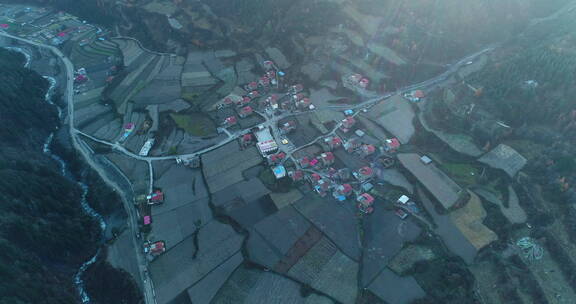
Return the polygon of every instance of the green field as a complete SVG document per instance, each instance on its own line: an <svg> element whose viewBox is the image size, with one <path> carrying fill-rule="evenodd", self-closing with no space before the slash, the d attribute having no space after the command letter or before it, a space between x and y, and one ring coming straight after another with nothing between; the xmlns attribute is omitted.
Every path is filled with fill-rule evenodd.
<svg viewBox="0 0 576 304"><path fill-rule="evenodd" d="M469 164L459 163L444 163L439 167L456 182L461 185L465 186L472 185L477 183L477 179L480 173L478 169L473 166Z"/></svg>
<svg viewBox="0 0 576 304"><path fill-rule="evenodd" d="M179 128L183 129L186 132L194 136L199 136L199 137L211 135L215 133L215 126L214 122L207 117L203 115L197 114L170 114L171 118L172 118Z"/></svg>

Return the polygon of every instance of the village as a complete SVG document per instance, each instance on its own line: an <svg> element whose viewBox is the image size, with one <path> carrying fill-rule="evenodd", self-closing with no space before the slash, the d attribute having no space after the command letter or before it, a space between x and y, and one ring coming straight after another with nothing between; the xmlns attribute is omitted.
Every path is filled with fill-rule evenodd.
<svg viewBox="0 0 576 304"><path fill-rule="evenodd" d="M270 47L253 54L240 54L231 49L189 51L185 56L148 51L135 39L114 36L111 32L70 15L45 9L3 5L0 20L1 31L60 49L74 65L73 126L85 149L100 159L134 198L130 207L138 221L137 227L126 227L109 247L108 261L114 266L129 271L143 289L145 284L153 285L154 303L264 303L271 285L279 297L294 298L294 303L354 303L362 297L366 303L409 303L432 294L437 297L446 286L470 283L444 281L442 267L461 274L472 268L471 276L487 275L475 259L499 240L498 227L489 223L495 212L513 225L524 225L516 237L521 241L515 250L537 250L529 259L542 259L542 247L526 236L531 226L510 180L517 177L528 160L513 147L498 140L510 127L492 117L477 118L483 137L451 134L433 108L445 102L455 116L469 117L474 115L475 104L459 104L455 94L469 101L482 90L460 80L486 64L487 55L481 52L463 59L437 78L394 91L384 91L373 79L374 71L348 70L313 82L277 48ZM542 277L536 278L546 292L566 298L573 294L570 288L552 289ZM135 237L147 264L141 266L128 252ZM491 174L495 182L480 185L479 179ZM560 266L545 256L546 266L553 270ZM426 270L414 271L423 262L435 264ZM314 291L306 297L299 293L304 286ZM539 267L528 263L531 271L539 276ZM23 43L18 48L32 54Z"/></svg>

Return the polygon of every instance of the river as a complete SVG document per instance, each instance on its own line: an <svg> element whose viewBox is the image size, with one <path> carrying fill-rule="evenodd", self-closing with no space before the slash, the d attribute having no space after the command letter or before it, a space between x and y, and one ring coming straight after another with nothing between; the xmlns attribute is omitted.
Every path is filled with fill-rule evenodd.
<svg viewBox="0 0 576 304"><path fill-rule="evenodd" d="M83 182L81 177L77 179L70 171L68 165L61 157L51 151L51 146L55 135L56 129L47 138L43 147L43 152L48 155L58 163L60 167L60 174L66 178L76 183L80 187L82 191L81 193L80 204L85 213L94 219L99 223L101 230L101 240L106 227L106 223L103 217L90 206L87 201L87 196L89 192L89 187ZM78 293L80 296L82 303L91 303L91 299L86 291L83 275L90 265L92 265L97 259L101 250L99 248L97 251L88 261L84 262L74 276L74 283ZM57 83L53 77L45 76L43 77L49 81L50 85L45 96L45 101L56 108L58 112L58 117L60 121L62 118L62 109L51 100L53 92Z"/></svg>

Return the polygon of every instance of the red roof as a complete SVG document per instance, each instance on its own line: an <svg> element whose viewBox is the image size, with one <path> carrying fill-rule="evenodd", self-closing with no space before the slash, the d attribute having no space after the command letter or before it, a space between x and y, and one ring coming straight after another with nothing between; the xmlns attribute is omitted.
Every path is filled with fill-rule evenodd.
<svg viewBox="0 0 576 304"><path fill-rule="evenodd" d="M304 98L304 94L300 93L293 95L293 98L297 101L299 101L303 99Z"/></svg>
<svg viewBox="0 0 576 304"><path fill-rule="evenodd" d="M151 222L151 216L147 216L149 215L143 217L144 226L145 225L149 225Z"/></svg>
<svg viewBox="0 0 576 304"><path fill-rule="evenodd" d="M351 192L353 189L351 185L349 184L344 184L340 186L338 190L342 193L345 194Z"/></svg>
<svg viewBox="0 0 576 304"><path fill-rule="evenodd" d="M324 159L322 160L331 161L335 159L335 158L332 152L324 152L326 153L322 153L321 156Z"/></svg>
<svg viewBox="0 0 576 304"><path fill-rule="evenodd" d="M251 98L248 96L244 96L242 99L241 103L244 104L245 104L251 101Z"/></svg>
<svg viewBox="0 0 576 304"><path fill-rule="evenodd" d="M151 194L151 196L150 200L153 202L160 202L164 200L164 193L159 190L158 190Z"/></svg>
<svg viewBox="0 0 576 304"><path fill-rule="evenodd" d="M226 118L225 122L230 125L236 124L237 122L237 120L235 116L231 116L231 117Z"/></svg>
<svg viewBox="0 0 576 304"><path fill-rule="evenodd" d="M64 37L66 34L66 32L61 32L57 34L57 36L62 37Z"/></svg>
<svg viewBox="0 0 576 304"><path fill-rule="evenodd" d="M309 164L312 166L316 166L314 165L318 164L319 161L315 158L311 160L310 160Z"/></svg>
<svg viewBox="0 0 576 304"><path fill-rule="evenodd" d="M163 241L158 241L154 243L150 246L150 249L151 253L160 253L165 251L165 245Z"/></svg>
<svg viewBox="0 0 576 304"><path fill-rule="evenodd" d="M364 167L359 170L359 173L365 176L372 176L373 172L373 169L369 167Z"/></svg>
<svg viewBox="0 0 576 304"><path fill-rule="evenodd" d="M248 92L248 96L251 98L255 98L259 96L260 95L258 91L253 91L249 93Z"/></svg>
<svg viewBox="0 0 576 304"><path fill-rule="evenodd" d="M134 129L135 125L134 123L127 123L124 125L124 129L129 130L130 130Z"/></svg>
<svg viewBox="0 0 576 304"><path fill-rule="evenodd" d="M423 98L425 96L423 91L421 90L417 90L412 93L413 97L418 98Z"/></svg>
<svg viewBox="0 0 576 304"><path fill-rule="evenodd" d="M276 161L280 161L285 158L286 154L283 152L279 152L281 153L274 154L270 156L270 160L275 162Z"/></svg>
<svg viewBox="0 0 576 304"><path fill-rule="evenodd" d="M3 28L7 28L10 26L7 24L0 24L0 27Z"/></svg>
<svg viewBox="0 0 576 304"><path fill-rule="evenodd" d="M226 104L230 104L233 103L233 99L230 97L226 97L224 100L225 105Z"/></svg>
<svg viewBox="0 0 576 304"><path fill-rule="evenodd" d="M364 193L360 195L357 200L366 205L369 205L373 203L374 201L374 197L367 193Z"/></svg>
<svg viewBox="0 0 576 304"><path fill-rule="evenodd" d="M297 181L302 179L304 175L304 173L302 171L298 170L293 172L292 171L291 178L295 181Z"/></svg>
<svg viewBox="0 0 576 304"><path fill-rule="evenodd" d="M260 83L265 85L269 84L270 80L267 76L264 76L260 78L259 81Z"/></svg>
<svg viewBox="0 0 576 304"><path fill-rule="evenodd" d="M263 65L267 68L272 68L274 64L273 61L267 60L263 62Z"/></svg>
<svg viewBox="0 0 576 304"><path fill-rule="evenodd" d="M372 145L365 145L364 144L363 149L366 154L370 154L374 153L376 148Z"/></svg>
<svg viewBox="0 0 576 304"><path fill-rule="evenodd" d="M310 105L311 102L309 98L304 98L300 101L300 105L305 106L305 107L309 105Z"/></svg>
<svg viewBox="0 0 576 304"><path fill-rule="evenodd" d="M342 140L338 137L336 137L336 136L332 138L331 143L334 146L338 146L342 144Z"/></svg>
<svg viewBox="0 0 576 304"><path fill-rule="evenodd" d="M306 167L310 165L310 161L308 157L303 157L299 162L302 167Z"/></svg>
<svg viewBox="0 0 576 304"><path fill-rule="evenodd" d="M241 113L245 114L246 115L251 114L253 111L251 107L249 106L247 106L241 109Z"/></svg>
<svg viewBox="0 0 576 304"><path fill-rule="evenodd" d="M312 180L317 182L317 181L321 180L322 177L318 174L317 173L313 173L311 176L311 178Z"/></svg>
<svg viewBox="0 0 576 304"><path fill-rule="evenodd" d="M276 74L275 71L271 70L267 72L266 71L266 76L269 78L275 78Z"/></svg>
<svg viewBox="0 0 576 304"><path fill-rule="evenodd" d="M342 120L343 125L349 127L355 124L355 119L353 117L349 116Z"/></svg>
<svg viewBox="0 0 576 304"><path fill-rule="evenodd" d="M248 133L244 135L243 134L242 140L246 142L247 141L251 141L252 139L252 134Z"/></svg>
<svg viewBox="0 0 576 304"><path fill-rule="evenodd" d="M399 148L401 144L400 143L398 139L397 138L393 138L387 141L387 142L390 148L395 149Z"/></svg>
<svg viewBox="0 0 576 304"><path fill-rule="evenodd" d="M252 83L251 81L248 85L249 88L252 89L256 89L258 87L258 83L254 81Z"/></svg>

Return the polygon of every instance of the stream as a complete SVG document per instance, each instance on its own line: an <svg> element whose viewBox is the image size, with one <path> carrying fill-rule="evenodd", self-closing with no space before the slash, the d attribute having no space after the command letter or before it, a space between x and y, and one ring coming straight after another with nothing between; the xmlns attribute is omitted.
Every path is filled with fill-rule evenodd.
<svg viewBox="0 0 576 304"><path fill-rule="evenodd" d="M60 171L61 175L77 184L82 190L80 204L85 213L97 221L101 228L101 233L104 233L106 226L105 220L100 214L90 207L87 201L87 196L90 188L79 178L78 180L69 170L68 165L61 157L53 153L50 148L54 138L56 130L47 137L43 147L43 152L48 155L58 163L60 167ZM89 296L86 291L84 282L82 277L88 267L96 261L100 252L100 248L88 261L83 263L77 272L74 277L74 284L80 296L82 303L90 303L91 301ZM45 96L46 102L57 108L59 121L62 119L62 109L51 100L52 95L56 85L56 79L48 76L43 76L51 84Z"/></svg>

